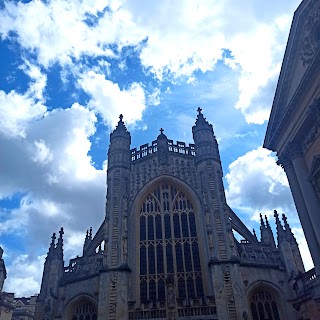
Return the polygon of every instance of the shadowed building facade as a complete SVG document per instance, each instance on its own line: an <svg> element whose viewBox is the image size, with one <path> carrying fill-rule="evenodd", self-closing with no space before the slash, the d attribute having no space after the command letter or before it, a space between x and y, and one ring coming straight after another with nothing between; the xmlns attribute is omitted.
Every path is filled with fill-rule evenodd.
<svg viewBox="0 0 320 320"><path fill-rule="evenodd" d="M298 213L313 260L315 268L296 278L295 288L297 292L297 296L294 302L295 307L300 311L304 319L320 319L320 174L320 1L304 0L295 12L273 103L272 110L264 143L264 147L276 152L278 157L278 164L282 166L287 176Z"/></svg>
<svg viewBox="0 0 320 320"><path fill-rule="evenodd" d="M65 267L63 259L63 228L57 238L54 233L45 263L41 288L36 307L35 319L99 320L134 319L249 319L260 320L299 319L299 314L288 301L294 299L293 279L304 270L298 246L284 215L281 222L277 211L275 217L277 232L276 242L268 220L261 216L260 239L248 229L227 204L222 180L223 176L218 146L211 124L207 122L199 107L196 122L192 129L194 144L187 145L182 142L175 143L167 138L162 129L156 140L137 149L131 149L131 137L121 117L116 128L111 134L108 155L106 211L105 218L94 237L90 228L86 233L82 256L72 259ZM232 230L237 231L244 239L237 241Z"/></svg>

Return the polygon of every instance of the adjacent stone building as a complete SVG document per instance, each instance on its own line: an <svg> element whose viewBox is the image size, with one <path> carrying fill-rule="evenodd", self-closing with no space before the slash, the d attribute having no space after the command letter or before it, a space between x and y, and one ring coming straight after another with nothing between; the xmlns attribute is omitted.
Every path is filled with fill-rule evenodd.
<svg viewBox="0 0 320 320"><path fill-rule="evenodd" d="M194 144L186 145L183 141L175 143L166 136L162 129L156 140L137 149L131 149L131 137L121 117L116 129L111 133L108 160L106 210L105 218L94 237L90 228L86 233L82 255L72 259L65 267L63 259L63 228L59 233L58 240L54 233L45 263L41 288L36 307L35 319L98 320L143 319L215 319L224 320L249 319L260 320L299 319L300 315L290 302L295 298L294 280L304 269L299 249L285 216L274 213L277 231L276 242L268 220L261 216L260 239L250 231L227 204L222 179L223 175L217 141L211 124L207 122L199 108L195 124L192 129ZM244 238L238 242L234 237L233 229Z"/></svg>
<svg viewBox="0 0 320 320"><path fill-rule="evenodd" d="M297 293L294 303L295 307L300 311L304 319L320 319L320 187L320 1L310 0L303 0L295 13L278 83L275 95L271 114L264 143L264 147L276 152L278 156L278 164L284 168L287 176L299 216L313 260L315 268L297 278L295 286Z"/></svg>

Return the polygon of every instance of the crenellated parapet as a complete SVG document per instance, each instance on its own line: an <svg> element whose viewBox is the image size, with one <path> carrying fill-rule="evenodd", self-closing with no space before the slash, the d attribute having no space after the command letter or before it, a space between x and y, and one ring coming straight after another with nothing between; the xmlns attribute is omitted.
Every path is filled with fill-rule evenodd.
<svg viewBox="0 0 320 320"><path fill-rule="evenodd" d="M131 161L134 162L143 158L152 156L158 152L158 145L157 140L155 140L149 145L148 143L146 144L141 145L139 149L135 148L131 149ZM182 155L193 156L195 156L195 145L193 144L186 144L185 142L177 141L175 144L173 140L168 139L167 142L167 148L169 153L174 153Z"/></svg>

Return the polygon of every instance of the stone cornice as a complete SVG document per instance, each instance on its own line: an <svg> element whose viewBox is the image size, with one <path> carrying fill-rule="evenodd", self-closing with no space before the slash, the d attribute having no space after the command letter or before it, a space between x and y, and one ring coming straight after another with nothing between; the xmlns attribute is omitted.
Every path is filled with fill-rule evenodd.
<svg viewBox="0 0 320 320"><path fill-rule="evenodd" d="M308 63L307 69L293 96L287 105L287 109L280 109L286 104L286 100L291 83L290 78L295 67L295 63L299 56L293 53L298 53L302 50L299 46L303 43L302 35L305 34L308 27L307 18L314 15L315 10L312 9L320 2L314 0L309 2L308 6L303 8L301 14L297 12L298 16L294 18L291 29L289 38L281 71L279 78L275 96L264 143L264 147L265 147L276 152L276 143L279 137L283 136L283 132L291 121L294 114L304 97L304 93L308 90L319 73L320 67L320 52L319 48L313 52L312 57ZM309 27L314 31L314 24L313 27ZM320 6L316 9L320 11ZM314 19L313 21L318 21Z"/></svg>
<svg viewBox="0 0 320 320"><path fill-rule="evenodd" d="M305 119L300 129L296 134L293 141L289 142L284 149L278 156L277 164L282 166L285 169L289 168L292 164L292 160L297 157L303 156L309 147L313 144L316 139L320 134L320 98L319 98L314 100L314 101L307 111Z"/></svg>

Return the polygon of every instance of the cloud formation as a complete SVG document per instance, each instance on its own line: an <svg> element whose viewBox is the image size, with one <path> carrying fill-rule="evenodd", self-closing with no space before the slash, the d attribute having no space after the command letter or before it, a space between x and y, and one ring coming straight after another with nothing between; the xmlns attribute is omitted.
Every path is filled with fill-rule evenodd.
<svg viewBox="0 0 320 320"><path fill-rule="evenodd" d="M234 161L229 166L229 171L225 178L228 184L226 191L228 202L233 208L250 208L250 213L257 221L259 212L271 214L275 208L290 215L293 210L295 212L293 201L285 174L281 167L277 166L275 159L271 154L271 151L259 147L259 148L248 152Z"/></svg>
<svg viewBox="0 0 320 320"><path fill-rule="evenodd" d="M134 123L142 118L142 114L146 106L145 103L145 94L142 86L138 83L132 83L128 89L121 90L118 85L109 80L106 79L104 75L93 71L90 71L80 77L79 84L82 88L91 98L88 103L88 107L101 115L105 122L106 123L111 126L115 126L118 121L118 117L120 113L124 113L126 123L130 125Z"/></svg>
<svg viewBox="0 0 320 320"><path fill-rule="evenodd" d="M241 110L247 122L260 124L267 120L271 104L270 96L262 101L259 97L267 87L273 84L278 73L293 11L300 1L284 1L267 5L256 6L250 1L245 4L235 3L229 0L219 1L185 1L183 5L169 1L147 4L143 1L99 1L98 4L92 1L84 3L80 0L58 0L45 2L37 1L13 3L6 2L4 8L0 13L0 34L3 39L16 39L21 46L35 54L39 63L48 68L54 63L69 65L84 57L119 57L122 48L131 46L136 49L142 64L147 72L151 71L159 80L185 77L192 80L192 74L197 71L213 71L219 59L239 71L238 85L240 94L235 107ZM264 6L262 15L261 6Z"/></svg>

